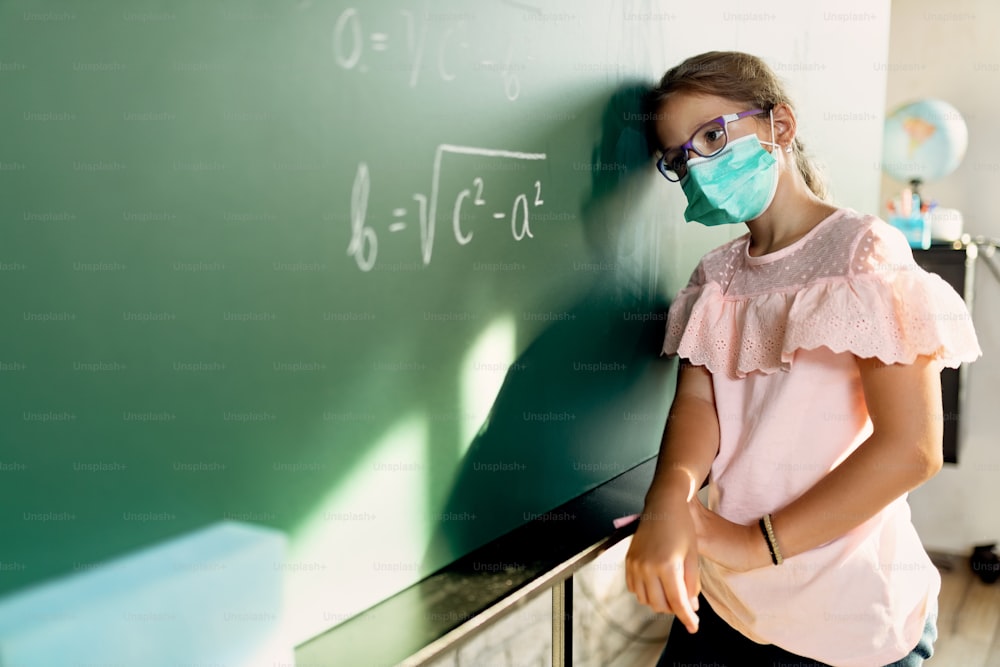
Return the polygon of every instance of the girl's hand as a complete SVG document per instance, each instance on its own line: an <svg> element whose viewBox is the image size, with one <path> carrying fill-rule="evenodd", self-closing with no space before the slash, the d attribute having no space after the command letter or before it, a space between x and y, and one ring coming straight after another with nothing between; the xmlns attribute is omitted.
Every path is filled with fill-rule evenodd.
<svg viewBox="0 0 1000 667"><path fill-rule="evenodd" d="M627 587L641 603L660 613L672 613L683 623L689 633L697 632L699 620L696 614L700 589L700 580L698 566L698 546L693 522L685 501L679 499L668 504L665 510L644 511L630 545L625 561Z"/></svg>
<svg viewBox="0 0 1000 667"><path fill-rule="evenodd" d="M756 523L749 525L742 525L729 521L706 508L696 496L688 504L689 513L695 528L699 553L708 559L730 570L741 572L767 566L772 564L767 543Z"/></svg>

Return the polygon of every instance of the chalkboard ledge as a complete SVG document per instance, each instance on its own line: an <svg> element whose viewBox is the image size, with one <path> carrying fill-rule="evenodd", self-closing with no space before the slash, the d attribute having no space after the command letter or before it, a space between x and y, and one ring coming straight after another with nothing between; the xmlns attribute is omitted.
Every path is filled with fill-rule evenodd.
<svg viewBox="0 0 1000 667"><path fill-rule="evenodd" d="M634 532L635 523L615 530L613 519L640 511L656 465L654 457L476 550L368 610L295 648L297 667L337 664L392 665L419 665L450 651L488 626L573 574L577 569Z"/></svg>

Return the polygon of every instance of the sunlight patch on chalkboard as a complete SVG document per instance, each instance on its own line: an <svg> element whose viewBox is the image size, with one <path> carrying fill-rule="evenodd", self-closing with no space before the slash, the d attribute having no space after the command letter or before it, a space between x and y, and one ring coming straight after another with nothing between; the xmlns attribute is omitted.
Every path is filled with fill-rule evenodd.
<svg viewBox="0 0 1000 667"><path fill-rule="evenodd" d="M468 350L462 364L461 387L462 412L463 418L460 422L462 428L460 441L466 449L484 424L509 370L514 371L516 330L513 318L509 313L495 319L487 326ZM466 454L464 450L458 453L460 457Z"/></svg>
<svg viewBox="0 0 1000 667"><path fill-rule="evenodd" d="M300 642L344 621L420 579L422 550L431 527L426 489L428 470L429 425L425 415L410 414L393 424L379 441L369 446L362 442L353 444L366 453L338 485L332 488L293 533L287 562L281 564L284 574L286 615L296 642Z"/></svg>

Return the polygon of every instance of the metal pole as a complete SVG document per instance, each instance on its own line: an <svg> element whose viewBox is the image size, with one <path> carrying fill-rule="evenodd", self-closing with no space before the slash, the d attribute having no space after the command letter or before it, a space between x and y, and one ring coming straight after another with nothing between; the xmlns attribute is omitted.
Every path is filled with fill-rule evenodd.
<svg viewBox="0 0 1000 667"><path fill-rule="evenodd" d="M573 625L573 577L571 575L552 587L552 667L567 667L572 665Z"/></svg>

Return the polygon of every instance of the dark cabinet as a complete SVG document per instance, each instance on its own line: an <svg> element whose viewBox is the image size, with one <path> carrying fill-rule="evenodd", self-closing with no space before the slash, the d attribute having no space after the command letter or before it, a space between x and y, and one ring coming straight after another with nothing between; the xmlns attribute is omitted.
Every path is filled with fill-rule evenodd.
<svg viewBox="0 0 1000 667"><path fill-rule="evenodd" d="M934 243L928 250L916 249L912 252L917 263L926 270L938 274L952 286L965 300L971 313L975 259L978 250L975 244L956 243ZM961 419L966 383L966 363L955 369L945 368L941 374L944 421L943 451L945 463L958 463L958 448L961 432Z"/></svg>

